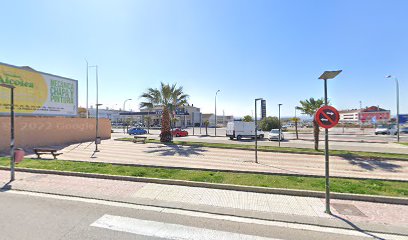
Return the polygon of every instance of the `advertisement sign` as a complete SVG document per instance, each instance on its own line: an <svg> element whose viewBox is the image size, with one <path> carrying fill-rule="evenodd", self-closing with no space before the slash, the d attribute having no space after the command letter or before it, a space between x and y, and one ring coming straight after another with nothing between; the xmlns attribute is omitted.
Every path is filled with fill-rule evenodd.
<svg viewBox="0 0 408 240"><path fill-rule="evenodd" d="M78 91L77 93L78 84L76 80L74 80L62 77L22 68L6 64L0 63L0 84L7 84L15 86L14 95L16 115L52 116L77 116L78 100ZM10 90L5 88L0 88L0 115L8 115L10 111Z"/></svg>
<svg viewBox="0 0 408 240"><path fill-rule="evenodd" d="M399 114L399 124L404 124L408 123L408 114Z"/></svg>
<svg viewBox="0 0 408 240"><path fill-rule="evenodd" d="M261 100L261 119L264 119L266 116L266 100Z"/></svg>

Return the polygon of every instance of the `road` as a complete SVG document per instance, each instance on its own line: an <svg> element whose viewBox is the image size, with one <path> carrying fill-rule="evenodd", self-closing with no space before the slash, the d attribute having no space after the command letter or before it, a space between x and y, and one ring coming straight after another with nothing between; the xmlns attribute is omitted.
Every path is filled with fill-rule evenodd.
<svg viewBox="0 0 408 240"><path fill-rule="evenodd" d="M305 239L326 240L335 239L339 240L370 239L374 236L378 239L404 239L405 237L396 235L371 233L342 229L301 224L296 224L221 215L159 207L145 206L140 205L62 196L49 194L43 194L10 190L0 192L0 204L1 208L0 225L0 239L28 239L33 240L52 239L71 240L84 239L145 239L149 240L170 239L215 239L232 239L253 240L276 239L284 240L289 239Z"/></svg>
<svg viewBox="0 0 408 240"><path fill-rule="evenodd" d="M374 135L373 130L367 130L363 133L361 130L349 129L343 133L341 129L335 128L329 132L330 136L330 148L338 150L361 151L378 152L401 153L408 154L408 146L405 146L395 143L397 137L386 135ZM232 140L225 136L226 131L225 128L221 128L217 129L217 137L214 137L214 129L209 127L208 132L209 136L204 136L205 132L204 128L201 129L201 135L199 128L195 128L194 135L192 128L188 128L189 136L177 139L185 141L208 142L236 144L254 144L254 140L246 139L240 141ZM303 131L310 131L299 134L299 138L298 140L293 132L285 132L285 141L281 142L281 146L285 147L308 148L314 148L314 143L313 136L309 129ZM259 141L259 145L272 146L278 146L278 141L269 141L265 140ZM159 129L151 129L149 136L153 138L158 138L160 131ZM118 129L115 129L114 138L129 136ZM320 137L320 149L324 149L324 136L322 131ZM408 135L401 135L401 142L408 142Z"/></svg>

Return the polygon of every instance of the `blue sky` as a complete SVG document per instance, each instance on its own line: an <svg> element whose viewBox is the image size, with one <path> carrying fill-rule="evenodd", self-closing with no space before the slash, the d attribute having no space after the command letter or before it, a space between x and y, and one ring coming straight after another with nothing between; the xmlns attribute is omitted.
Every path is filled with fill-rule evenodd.
<svg viewBox="0 0 408 240"><path fill-rule="evenodd" d="M323 82L317 79L324 70L342 69L343 73L329 84L329 96L333 105L339 109L359 107L359 100L365 106L378 105L395 113L395 83L383 76L390 74L397 76L400 82L401 112L408 113L408 28L407 1L346 0L336 1L269 0L265 1L189 0L182 1L158 0L139 1L133 0L98 1L92 0L48 1L44 0L28 1L3 1L0 19L2 25L0 41L0 62L21 66L28 65L38 70L79 80L79 104L85 106L85 57L90 64L99 66L100 86L100 102L109 107L122 107L125 98L132 98L126 108L138 109L139 96L147 87L158 87L161 81L182 85L190 96L190 103L200 107L204 113L213 112L215 91L221 90L217 99L219 113L241 116L253 112L253 98L262 97L267 100L267 115L277 115L277 103L283 103L282 116L292 116L299 100L311 97L323 97ZM90 103L95 104L94 75L90 76Z"/></svg>

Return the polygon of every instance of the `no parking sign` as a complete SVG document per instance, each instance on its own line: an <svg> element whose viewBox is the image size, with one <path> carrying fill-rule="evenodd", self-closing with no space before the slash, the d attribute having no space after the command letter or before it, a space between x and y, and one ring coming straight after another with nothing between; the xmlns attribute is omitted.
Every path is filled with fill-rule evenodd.
<svg viewBox="0 0 408 240"><path fill-rule="evenodd" d="M324 106L319 109L318 110L315 115L315 119L320 127L322 127L328 129L333 127L337 125L339 121L339 114L337 110L333 107L329 106Z"/></svg>

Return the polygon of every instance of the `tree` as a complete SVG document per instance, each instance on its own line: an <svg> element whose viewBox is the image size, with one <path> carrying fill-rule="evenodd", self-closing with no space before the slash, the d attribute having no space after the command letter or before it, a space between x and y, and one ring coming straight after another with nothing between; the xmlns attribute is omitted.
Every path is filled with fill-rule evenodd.
<svg viewBox="0 0 408 240"><path fill-rule="evenodd" d="M263 131L271 131L273 129L279 129L279 119L276 117L267 117L263 119L262 119L259 124L259 128Z"/></svg>
<svg viewBox="0 0 408 240"><path fill-rule="evenodd" d="M300 109L303 114L306 114L312 117L313 117L314 138L314 142L315 142L314 146L315 150L318 150L319 146L319 134L320 130L318 125L314 118L315 113L320 107L324 106L324 99L317 99L311 98L303 101L300 101L301 107L298 107L299 111Z"/></svg>
<svg viewBox="0 0 408 240"><path fill-rule="evenodd" d="M208 127L210 123L209 120L205 120L204 123L206 131L206 135L208 136Z"/></svg>
<svg viewBox="0 0 408 240"><path fill-rule="evenodd" d="M150 135L150 130L149 132L150 128L152 117L148 116L146 117L145 118L146 123L147 122L146 126L147 125L148 132Z"/></svg>
<svg viewBox="0 0 408 240"><path fill-rule="evenodd" d="M250 122L254 121L252 117L253 116L247 115L243 117L243 121L246 122Z"/></svg>
<svg viewBox="0 0 408 240"><path fill-rule="evenodd" d="M294 117L295 118L291 118L291 121L295 123L295 129L296 135L296 139L298 139L298 122L300 122L300 118Z"/></svg>
<svg viewBox="0 0 408 240"><path fill-rule="evenodd" d="M150 109L154 107L162 107L162 121L160 139L161 142L170 142L172 139L171 129L170 112L173 116L176 107L187 103L188 95L183 93L183 88L179 87L175 84L166 84L162 82L159 89L148 88L146 92L139 97L146 100L140 103L140 108L146 108ZM173 112L169 111L173 110Z"/></svg>

